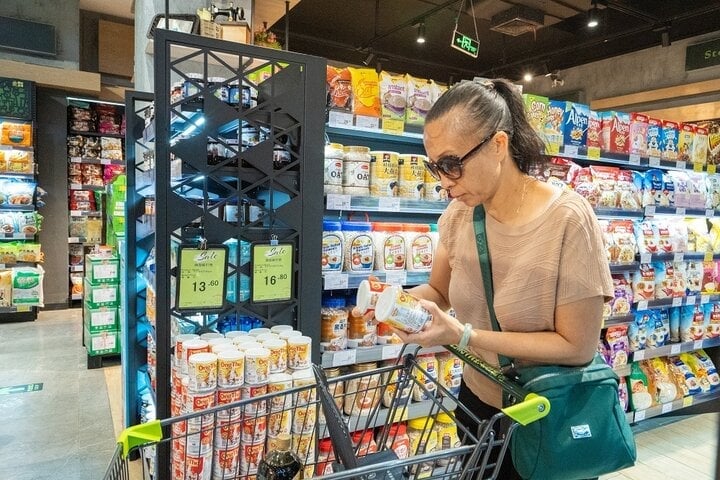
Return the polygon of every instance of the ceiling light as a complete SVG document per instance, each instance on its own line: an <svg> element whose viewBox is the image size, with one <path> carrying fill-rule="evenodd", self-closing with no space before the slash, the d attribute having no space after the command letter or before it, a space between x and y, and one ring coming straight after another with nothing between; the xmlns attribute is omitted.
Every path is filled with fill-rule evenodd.
<svg viewBox="0 0 720 480"><path fill-rule="evenodd" d="M421 44L425 43L426 39L425 34L425 25L424 21L419 23L418 28L416 42L420 44Z"/></svg>
<svg viewBox="0 0 720 480"><path fill-rule="evenodd" d="M530 82L533 80L533 76L532 73L528 72L526 72L523 77L523 80L526 82Z"/></svg>
<svg viewBox="0 0 720 480"><path fill-rule="evenodd" d="M373 52L369 52L367 56L363 61L364 66L368 66L372 64L375 58L375 54Z"/></svg>
<svg viewBox="0 0 720 480"><path fill-rule="evenodd" d="M590 28L594 28L598 26L600 18L599 17L599 11L597 5L593 0L591 9L588 12L588 21L587 26Z"/></svg>

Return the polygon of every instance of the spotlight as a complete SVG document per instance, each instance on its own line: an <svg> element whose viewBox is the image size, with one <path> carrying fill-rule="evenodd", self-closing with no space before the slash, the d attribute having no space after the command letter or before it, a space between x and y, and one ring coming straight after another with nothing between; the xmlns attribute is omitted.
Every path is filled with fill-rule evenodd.
<svg viewBox="0 0 720 480"><path fill-rule="evenodd" d="M590 28L594 28L598 26L600 18L599 17L599 12L596 1L593 1L591 9L588 12L588 21L587 26Z"/></svg>
<svg viewBox="0 0 720 480"><path fill-rule="evenodd" d="M425 34L425 25L424 21L423 21L418 24L418 28L416 42L420 44L421 44L425 43L426 39Z"/></svg>
<svg viewBox="0 0 720 480"><path fill-rule="evenodd" d="M372 64L375 58L375 54L373 52L369 52L365 59L363 60L363 64L366 66L368 66Z"/></svg>
<svg viewBox="0 0 720 480"><path fill-rule="evenodd" d="M531 82L533 80L533 76L532 73L528 72L526 72L523 77L523 80L527 83Z"/></svg>

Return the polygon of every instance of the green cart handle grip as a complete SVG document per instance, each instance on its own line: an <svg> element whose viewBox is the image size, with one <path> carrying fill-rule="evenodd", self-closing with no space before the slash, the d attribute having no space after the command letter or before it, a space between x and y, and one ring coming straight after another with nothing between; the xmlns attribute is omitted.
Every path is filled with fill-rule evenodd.
<svg viewBox="0 0 720 480"><path fill-rule="evenodd" d="M158 420L154 420L127 428L119 435L118 441L123 447L123 458L127 458L128 454L133 448L150 443L157 443L161 441L163 436L161 422Z"/></svg>
<svg viewBox="0 0 720 480"><path fill-rule="evenodd" d="M546 397L538 395L534 393L529 393L523 401L501 409L503 413L518 423L523 426L541 419L550 413L550 402Z"/></svg>

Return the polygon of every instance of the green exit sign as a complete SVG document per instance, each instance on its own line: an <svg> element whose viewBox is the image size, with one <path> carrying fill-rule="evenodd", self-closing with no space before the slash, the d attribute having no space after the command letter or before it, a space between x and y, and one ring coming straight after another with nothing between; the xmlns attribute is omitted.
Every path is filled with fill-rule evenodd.
<svg viewBox="0 0 720 480"><path fill-rule="evenodd" d="M479 48L479 41L473 38L463 34L456 30L454 30L452 39L451 46L474 58L478 58Z"/></svg>

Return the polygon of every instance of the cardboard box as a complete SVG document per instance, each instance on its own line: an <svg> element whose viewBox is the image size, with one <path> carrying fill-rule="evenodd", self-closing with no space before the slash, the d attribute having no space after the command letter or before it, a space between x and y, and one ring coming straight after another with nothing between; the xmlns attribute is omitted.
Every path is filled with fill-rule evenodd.
<svg viewBox="0 0 720 480"><path fill-rule="evenodd" d="M589 106L572 102L565 102L565 106L563 120L563 145L585 146L587 142L587 132L588 128L590 111Z"/></svg>
<svg viewBox="0 0 720 480"><path fill-rule="evenodd" d="M93 356L120 353L120 332L117 330L111 330L94 333L89 332L87 328L85 330L85 344L88 356Z"/></svg>
<svg viewBox="0 0 720 480"><path fill-rule="evenodd" d="M559 145L563 145L563 119L565 108L565 102L557 100L550 100L547 108L544 129L544 134L547 144Z"/></svg>
<svg viewBox="0 0 720 480"><path fill-rule="evenodd" d="M693 144L694 144L696 125L688 123L684 123L680 125L678 143L678 160L688 162L693 162Z"/></svg>
<svg viewBox="0 0 720 480"><path fill-rule="evenodd" d="M86 329L91 333L95 333L110 330L119 330L119 322L118 307L93 307L87 303L84 303L83 320Z"/></svg>
<svg viewBox="0 0 720 480"><path fill-rule="evenodd" d="M211 21L200 19L200 35L206 37L219 39L222 38L222 26Z"/></svg>
<svg viewBox="0 0 720 480"><path fill-rule="evenodd" d="M542 96L530 94L523 94L526 115L529 122L535 131L544 139L544 130L549 102L549 98Z"/></svg>
<svg viewBox="0 0 720 480"><path fill-rule="evenodd" d="M647 155L647 145L648 119L646 115L638 113L630 113L630 129L629 133L630 147L629 154L637 154L643 156Z"/></svg>
<svg viewBox="0 0 720 480"><path fill-rule="evenodd" d="M589 113L589 118L587 134L587 147L602 148L601 134L602 136L602 119L599 112L591 110Z"/></svg>
<svg viewBox="0 0 720 480"><path fill-rule="evenodd" d="M662 143L663 149L662 154L662 158L666 160L677 160L678 156L679 123L673 121L663 120L662 123Z"/></svg>
<svg viewBox="0 0 720 480"><path fill-rule="evenodd" d="M117 284L103 284L93 285L85 277L84 286L84 295L85 301L91 308L106 307L118 307L120 298L119 285Z"/></svg>
<svg viewBox="0 0 720 480"><path fill-rule="evenodd" d="M120 280L120 270L119 257L116 255L86 254L85 259L86 278L92 285L109 284L117 284Z"/></svg>
<svg viewBox="0 0 720 480"><path fill-rule="evenodd" d="M615 153L620 153L629 154L629 139L630 115L624 112L610 111L605 111L600 114L602 118L602 144L601 146L602 150Z"/></svg>
<svg viewBox="0 0 720 480"><path fill-rule="evenodd" d="M662 122L660 119L648 118L647 139L647 155L650 157L661 157L663 147L662 144Z"/></svg>
<svg viewBox="0 0 720 480"><path fill-rule="evenodd" d="M249 27L246 22L221 22L221 39L246 44L252 44L252 35Z"/></svg>

